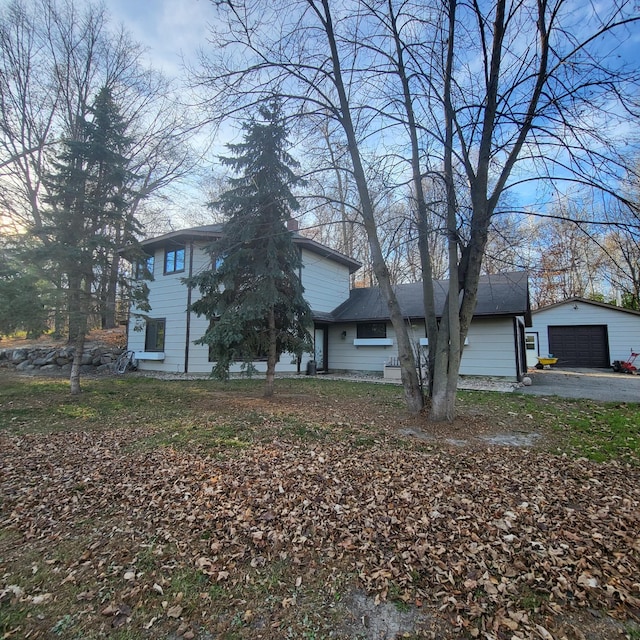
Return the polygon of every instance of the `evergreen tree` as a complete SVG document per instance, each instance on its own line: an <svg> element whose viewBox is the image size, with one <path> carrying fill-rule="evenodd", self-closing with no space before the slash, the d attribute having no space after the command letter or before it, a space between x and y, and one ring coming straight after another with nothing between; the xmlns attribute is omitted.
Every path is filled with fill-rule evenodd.
<svg viewBox="0 0 640 640"><path fill-rule="evenodd" d="M22 330L26 332L28 338L37 338L46 330L47 326L48 311L43 302L47 292L46 284L38 279L37 275L20 263L15 257L11 257L9 252L0 252L0 335L10 335L17 331Z"/></svg>
<svg viewBox="0 0 640 640"><path fill-rule="evenodd" d="M116 249L113 230L126 222L126 203L123 186L128 175L126 153L131 141L124 135L125 127L109 88L103 88L98 94L88 117L78 116L72 131L64 142L53 171L47 178L49 194L41 235L42 245L36 254L52 277L62 282L66 292L66 311L70 343L76 348L70 379L72 393L80 393L80 366L89 317L95 310L95 285L100 273L108 268L108 258Z"/></svg>
<svg viewBox="0 0 640 640"><path fill-rule="evenodd" d="M212 269L192 278L190 284L199 288L203 297L192 305L193 311L208 318L211 326L197 343L209 345L212 358L215 362L213 374L226 380L231 363L241 362L248 368L253 360L266 357L267 365L265 396L272 396L276 364L281 354L287 352L297 354L311 350L311 338L307 328L311 325L311 312L304 298L299 275L302 259L285 224L291 212L300 206L290 189L300 181L292 171L298 165L286 150L286 129L279 102L273 101L259 109L260 121L254 117L244 125L245 134L243 143L227 145L233 157L222 158L222 162L233 169L238 176L229 180L229 188L213 206L220 209L226 219L221 240L210 247Z"/></svg>

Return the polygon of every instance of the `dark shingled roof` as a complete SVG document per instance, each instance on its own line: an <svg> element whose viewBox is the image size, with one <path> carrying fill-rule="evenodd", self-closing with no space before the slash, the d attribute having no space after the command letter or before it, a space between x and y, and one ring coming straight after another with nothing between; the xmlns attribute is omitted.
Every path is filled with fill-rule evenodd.
<svg viewBox="0 0 640 640"><path fill-rule="evenodd" d="M223 224L210 224L171 232L141 241L140 245L149 253L163 246L171 246L184 243L193 240L213 240L222 236ZM311 239L305 237L294 231L292 235L294 243L316 254L330 259L348 267L350 273L354 273L362 266L358 261Z"/></svg>
<svg viewBox="0 0 640 640"><path fill-rule="evenodd" d="M512 272L481 277L478 290L478 298L474 317L501 316L524 316L527 326L531 326L531 316L528 285L528 277L526 272ZM332 312L334 322L354 322L387 320L390 313L378 287L352 289L349 298ZM424 319L422 282L394 286L403 316L408 319ZM434 284L437 315L441 316L445 301L449 281L436 281Z"/></svg>

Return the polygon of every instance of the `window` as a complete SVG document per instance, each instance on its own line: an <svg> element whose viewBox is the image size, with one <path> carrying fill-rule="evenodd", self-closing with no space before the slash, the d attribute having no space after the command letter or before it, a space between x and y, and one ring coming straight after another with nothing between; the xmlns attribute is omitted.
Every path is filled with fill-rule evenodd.
<svg viewBox="0 0 640 640"><path fill-rule="evenodd" d="M184 271L185 269L185 247L179 247L165 250L164 274L169 274Z"/></svg>
<svg viewBox="0 0 640 640"><path fill-rule="evenodd" d="M153 279L154 267L154 256L147 256L139 260L136 264L136 280L145 280Z"/></svg>
<svg viewBox="0 0 640 640"><path fill-rule="evenodd" d="M386 322L372 322L368 323L357 323L357 339L375 339L386 338Z"/></svg>
<svg viewBox="0 0 640 640"><path fill-rule="evenodd" d="M146 323L145 344L145 351L150 352L160 352L164 351L165 343L165 333L166 319L147 319Z"/></svg>

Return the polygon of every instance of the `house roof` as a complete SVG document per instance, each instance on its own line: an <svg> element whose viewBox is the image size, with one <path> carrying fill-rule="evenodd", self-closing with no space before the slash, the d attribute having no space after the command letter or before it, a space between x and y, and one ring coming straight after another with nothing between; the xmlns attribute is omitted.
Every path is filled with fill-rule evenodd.
<svg viewBox="0 0 640 640"><path fill-rule="evenodd" d="M141 245L145 251L150 252L162 247L174 244L181 244L194 240L213 240L222 236L223 224L211 224L174 231L141 241ZM313 240L305 237L294 231L292 235L295 244L306 249L311 252L348 267L351 274L361 268L361 263L354 259Z"/></svg>
<svg viewBox="0 0 640 640"><path fill-rule="evenodd" d="M527 272L511 272L486 276L481 276L478 289L478 297L474 317L505 316L524 316L527 326L531 325L528 279ZM378 287L352 289L349 298L332 312L334 322L355 322L388 320L389 314L387 306ZM424 311L422 282L415 283L395 285L394 288L403 316L408 319L424 319ZM435 281L434 286L437 315L442 316L448 288L448 281Z"/></svg>
<svg viewBox="0 0 640 640"><path fill-rule="evenodd" d="M626 313L638 316L640 316L640 311L632 310L621 307L608 303L587 299L580 297L572 297L560 302L547 305L532 311L532 314L536 314L540 312L559 307L568 304L586 304L618 312Z"/></svg>

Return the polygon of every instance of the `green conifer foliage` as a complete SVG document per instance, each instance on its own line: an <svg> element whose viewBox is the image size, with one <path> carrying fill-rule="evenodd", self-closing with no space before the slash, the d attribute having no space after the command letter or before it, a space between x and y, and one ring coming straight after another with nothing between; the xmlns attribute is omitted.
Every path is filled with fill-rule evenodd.
<svg viewBox="0 0 640 640"><path fill-rule="evenodd" d="M127 205L124 184L129 176L127 151L131 143L124 133L125 125L109 89L104 87L98 94L87 116L78 116L72 129L64 141L53 170L47 179L49 194L43 216L43 227L39 233L42 244L36 251L35 259L50 273L56 273L66 292L66 310L70 343L75 345L78 356L71 373L71 393L79 393L79 365L89 316L96 311L95 284L100 274L108 268L110 256L115 252L113 229L128 223L126 213Z"/></svg>
<svg viewBox="0 0 640 640"><path fill-rule="evenodd" d="M221 240L210 247L212 269L191 278L190 285L199 288L202 298L192 305L193 311L210 319L210 328L198 342L209 345L212 359L215 363L213 374L220 378L227 378L231 363L240 362L251 369L251 361L267 358L267 374L265 395L272 395L275 367L280 355L286 352L299 355L312 349L309 329L312 325L311 312L304 298L300 280L301 256L285 223L299 206L291 190L299 181L293 171L297 164L287 151L287 130L277 100L259 108L259 118L253 118L244 125L245 135L242 143L228 145L233 157L222 158L223 163L231 167L239 176L229 179L229 188L213 206L222 210L226 219Z"/></svg>

